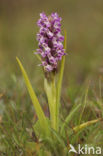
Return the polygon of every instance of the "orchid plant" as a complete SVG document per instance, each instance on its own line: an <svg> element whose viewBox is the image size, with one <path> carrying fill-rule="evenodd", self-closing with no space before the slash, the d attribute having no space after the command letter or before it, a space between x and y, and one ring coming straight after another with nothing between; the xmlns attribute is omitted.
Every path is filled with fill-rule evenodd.
<svg viewBox="0 0 103 156"><path fill-rule="evenodd" d="M40 28L40 30L37 36L39 50L38 48L35 53L39 58L41 62L40 66L44 67L43 68L44 74L45 75L44 82L45 91L47 96L49 106L50 116L50 123L49 125L46 117L40 105L36 95L34 91L33 90L27 75L19 59L17 57L17 60L24 76L25 81L34 106L36 112L39 120L39 125L43 135L50 135L50 127L56 131L59 131L59 116L60 100L61 88L63 76L64 67L65 59L65 51L66 47L64 47L62 43L64 40L64 36L61 35L61 17L59 17L57 13L53 13L49 16L47 17L44 12L40 14L40 18L37 23L37 24Z"/></svg>
<svg viewBox="0 0 103 156"><path fill-rule="evenodd" d="M59 115L60 114L59 112L61 105L60 99L61 95L62 82L63 78L64 68L66 53L66 32L63 37L61 34L61 18L57 13L53 13L47 17L45 13L41 13L40 15L40 19L38 20L37 24L40 28L39 33L37 33L38 48L35 53L35 55L39 58L40 62L41 62L39 66L41 66L43 70L44 74L44 84L45 92L47 96L49 109L50 114L50 118L47 118L45 115L37 97L33 89L26 72L23 67L19 59L17 58L16 58L18 63L20 67L25 80L26 85L36 112L38 119L37 124L39 128L37 128L34 124L34 130L37 135L42 138L48 137L52 137L52 133L51 129L55 131L57 133L61 135L65 132L64 131L66 125L71 119L75 113L79 108L82 105L77 105L74 110L70 113L62 124L61 123ZM97 122L101 120L100 117L99 119L90 121L77 126L72 129L76 132L83 128L89 125Z"/></svg>

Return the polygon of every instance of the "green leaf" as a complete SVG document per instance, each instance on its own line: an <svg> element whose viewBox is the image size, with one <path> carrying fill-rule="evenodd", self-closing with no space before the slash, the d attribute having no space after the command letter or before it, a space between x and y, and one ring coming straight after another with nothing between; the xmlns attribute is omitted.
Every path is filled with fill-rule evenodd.
<svg viewBox="0 0 103 156"><path fill-rule="evenodd" d="M82 105L80 104L78 105L74 108L73 109L70 113L66 118L62 125L61 130L61 135L62 133L63 132L66 125L69 124L70 120L74 117L73 116L80 107Z"/></svg>
<svg viewBox="0 0 103 156"><path fill-rule="evenodd" d="M46 79L44 79L44 84L45 90L48 100L49 107L50 113L51 127L56 130L57 130L57 118L56 114L57 116L56 109L56 92L55 81L55 77L53 77L53 78L50 82Z"/></svg>
<svg viewBox="0 0 103 156"><path fill-rule="evenodd" d="M49 106L50 115L52 115L53 108L52 99L53 101L52 96L52 84L48 82L48 81L45 77L44 79L44 86L47 97Z"/></svg>
<svg viewBox="0 0 103 156"><path fill-rule="evenodd" d="M58 118L59 112L60 102L61 90L63 77L64 69L65 61L65 57L64 55L61 61L61 65L60 70L58 77L57 86L57 93L56 97L57 95L56 100L57 98L56 107L57 116ZM64 46L65 52L66 50L66 39L67 41L66 36L66 31L65 34ZM58 120L59 119L57 119L57 120Z"/></svg>
<svg viewBox="0 0 103 156"><path fill-rule="evenodd" d="M33 126L33 129L35 133L36 137L44 139L41 128L40 127L40 121L39 120L35 122ZM49 126L50 128L50 120L47 118L46 118Z"/></svg>
<svg viewBox="0 0 103 156"><path fill-rule="evenodd" d="M97 118L99 119L89 121L77 126L73 128L74 132L77 132L83 129L84 128L88 127L86 126L91 126L91 125L103 120L102 118Z"/></svg>
<svg viewBox="0 0 103 156"><path fill-rule="evenodd" d="M44 135L48 135L49 133L49 128L47 120L41 107L38 100L36 95L34 91L27 75L26 72L23 67L19 59L16 57L16 58L21 70L24 77L25 83L26 85L30 96L35 109L37 115L39 120L40 126L40 127L42 130Z"/></svg>

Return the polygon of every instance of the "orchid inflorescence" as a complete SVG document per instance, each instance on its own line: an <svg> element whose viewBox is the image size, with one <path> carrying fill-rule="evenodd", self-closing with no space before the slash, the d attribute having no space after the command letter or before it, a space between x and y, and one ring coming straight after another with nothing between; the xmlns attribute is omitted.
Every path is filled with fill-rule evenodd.
<svg viewBox="0 0 103 156"><path fill-rule="evenodd" d="M59 61L61 60L63 55L65 55L65 54L62 42L64 41L64 36L61 35L61 17L59 17L57 13L53 13L49 16L45 16L47 15L45 13L41 13L40 16L40 18L37 23L40 28L40 30L38 34L37 35L37 39L39 42L38 47L39 45L39 49L37 49L36 54L40 54L41 56L41 60L42 64L41 64L46 72L56 71L57 70L58 62Z"/></svg>

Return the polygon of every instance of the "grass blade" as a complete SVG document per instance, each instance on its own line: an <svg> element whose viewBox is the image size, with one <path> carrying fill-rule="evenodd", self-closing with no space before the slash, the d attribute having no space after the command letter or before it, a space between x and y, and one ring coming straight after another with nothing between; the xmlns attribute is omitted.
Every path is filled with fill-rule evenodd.
<svg viewBox="0 0 103 156"><path fill-rule="evenodd" d="M62 125L61 130L61 135L62 133L63 132L66 125L69 124L69 123L73 116L80 107L82 105L80 104L76 106L70 113L66 118Z"/></svg>
<svg viewBox="0 0 103 156"><path fill-rule="evenodd" d="M85 108L87 103L87 99L89 88L90 81L88 84L85 92L84 103L82 111L80 115L79 122L79 126L81 121Z"/></svg>
<svg viewBox="0 0 103 156"><path fill-rule="evenodd" d="M53 129L51 129L51 131L58 141L64 148L66 147L65 143L63 139L58 132L57 132Z"/></svg>
<svg viewBox="0 0 103 156"><path fill-rule="evenodd" d="M87 128L86 127L96 123L103 120L102 118L97 118L99 119L89 121L82 124L73 128L74 132L77 132L83 129L83 128Z"/></svg>
<svg viewBox="0 0 103 156"><path fill-rule="evenodd" d="M30 96L35 109L37 115L40 122L40 126L44 134L48 134L49 133L49 129L47 120L41 107L35 93L30 82L25 70L24 69L19 59L16 57L16 59L19 65L21 70L24 77L25 83L26 85Z"/></svg>

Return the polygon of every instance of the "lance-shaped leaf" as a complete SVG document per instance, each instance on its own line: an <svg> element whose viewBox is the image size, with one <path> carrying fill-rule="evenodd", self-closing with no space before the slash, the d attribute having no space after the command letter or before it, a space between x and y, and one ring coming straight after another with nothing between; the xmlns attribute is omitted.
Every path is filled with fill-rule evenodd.
<svg viewBox="0 0 103 156"><path fill-rule="evenodd" d="M61 89L63 76L64 71L65 57L64 55L61 61L61 65L60 70L58 77L57 90L57 105L59 105L60 99ZM66 51L66 33L65 31L64 42L64 48Z"/></svg>
<svg viewBox="0 0 103 156"><path fill-rule="evenodd" d="M41 107L38 100L36 95L33 89L28 77L26 72L21 63L19 59L16 57L16 58L21 70L24 77L25 83L26 85L30 96L35 109L37 115L39 120L41 130L42 130L44 135L48 135L49 133L49 129L47 120Z"/></svg>
<svg viewBox="0 0 103 156"><path fill-rule="evenodd" d="M56 96L57 100L56 105L57 116L58 118L60 104L60 100L61 90L63 77L64 69L65 61L65 57L64 55L61 61L61 64L60 71L58 75L57 88L57 96L56 94L57 98ZM66 33L65 31L64 42L64 48L66 52ZM58 120L58 119L57 118L57 120Z"/></svg>
<svg viewBox="0 0 103 156"><path fill-rule="evenodd" d="M86 126L91 126L91 125L103 120L102 118L97 118L99 119L89 121L77 126L73 128L74 132L77 132L83 129L84 128L88 127Z"/></svg>

